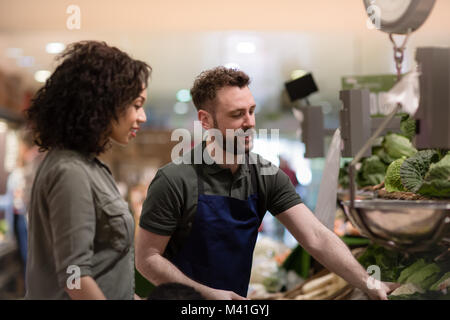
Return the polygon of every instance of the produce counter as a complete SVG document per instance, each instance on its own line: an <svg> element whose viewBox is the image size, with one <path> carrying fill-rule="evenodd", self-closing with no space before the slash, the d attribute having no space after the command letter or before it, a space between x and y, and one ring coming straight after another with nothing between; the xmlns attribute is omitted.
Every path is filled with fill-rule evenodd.
<svg viewBox="0 0 450 320"><path fill-rule="evenodd" d="M391 300L450 300L450 255L440 246L426 252L408 254L387 249L374 243L351 250L353 254L365 269L371 266L378 266L380 270L381 281L400 283L402 285L387 297ZM310 259L307 263L301 249L295 248L285 261L299 274L307 267L312 270L312 274L305 278L292 288L275 292L271 288L270 283L278 279L269 278L265 283L266 291L256 291L249 295L249 299L260 300L367 300L368 296L361 291L350 286L345 280L323 268L310 268L313 264ZM275 274L279 276L283 274L279 272ZM357 240L362 242L362 238ZM279 269L284 269L281 265Z"/></svg>
<svg viewBox="0 0 450 320"><path fill-rule="evenodd" d="M368 297L360 291L350 286L345 280L333 273L331 273L316 261L301 247L299 246L290 251L288 255L280 253L274 252L272 260L262 261L256 257L259 265L253 269L252 275L251 288L248 298L256 300L335 300L360 299L368 299ZM343 240L351 247L356 247L351 251L355 257L360 256L369 242L367 239L356 237L343 237ZM260 283L255 283L257 279ZM279 256L284 258L282 261Z"/></svg>

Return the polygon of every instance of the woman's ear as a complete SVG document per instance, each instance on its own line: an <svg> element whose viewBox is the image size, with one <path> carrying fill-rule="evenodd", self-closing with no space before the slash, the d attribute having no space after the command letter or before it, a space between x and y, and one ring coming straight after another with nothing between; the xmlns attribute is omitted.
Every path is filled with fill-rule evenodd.
<svg viewBox="0 0 450 320"><path fill-rule="evenodd" d="M198 113L198 120L201 122L203 129L208 130L214 127L213 124L214 124L212 116L210 113L204 110L199 110Z"/></svg>

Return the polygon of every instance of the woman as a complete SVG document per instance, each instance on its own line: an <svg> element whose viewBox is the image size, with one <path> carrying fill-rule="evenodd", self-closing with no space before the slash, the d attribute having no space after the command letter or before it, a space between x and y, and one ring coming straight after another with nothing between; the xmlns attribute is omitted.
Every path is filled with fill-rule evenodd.
<svg viewBox="0 0 450 320"><path fill-rule="evenodd" d="M132 59L124 52L100 42L87 41L73 44L60 57L62 62L36 95L27 114L36 143L42 151L49 151L38 170L34 181L29 212L29 245L26 281L26 299L133 299L134 295L134 221L126 203L121 197L109 169L96 158L109 147L112 140L124 146L135 137L140 125L147 120L143 108L146 97L147 80L152 70L146 63Z"/></svg>

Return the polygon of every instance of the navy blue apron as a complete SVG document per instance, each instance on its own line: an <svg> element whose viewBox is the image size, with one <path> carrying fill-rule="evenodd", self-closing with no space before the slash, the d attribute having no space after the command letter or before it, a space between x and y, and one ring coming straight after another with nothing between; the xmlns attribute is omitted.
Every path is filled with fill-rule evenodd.
<svg viewBox="0 0 450 320"><path fill-rule="evenodd" d="M204 189L201 168L197 170L198 188L198 200L197 209L190 234L181 248L172 261L184 274L196 281L212 288L232 291L246 298L250 278L253 252L262 218L258 214L258 194L253 194L246 200L240 200L226 196L208 195L204 194ZM257 190L256 167L250 164L253 190Z"/></svg>

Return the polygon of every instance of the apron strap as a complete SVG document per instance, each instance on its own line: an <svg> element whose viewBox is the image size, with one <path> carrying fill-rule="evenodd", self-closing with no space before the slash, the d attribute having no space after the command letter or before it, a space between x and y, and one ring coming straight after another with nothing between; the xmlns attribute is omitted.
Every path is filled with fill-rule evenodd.
<svg viewBox="0 0 450 320"><path fill-rule="evenodd" d="M196 170L197 174L197 179L198 191L198 195L203 195L204 193L204 183L202 177L202 168L203 162L202 160L202 164L195 165Z"/></svg>

